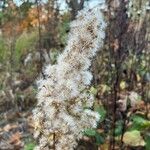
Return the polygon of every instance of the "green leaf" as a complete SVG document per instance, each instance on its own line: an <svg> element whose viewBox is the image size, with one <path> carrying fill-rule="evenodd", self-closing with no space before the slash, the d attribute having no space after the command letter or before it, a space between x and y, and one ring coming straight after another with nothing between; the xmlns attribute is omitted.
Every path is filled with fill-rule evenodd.
<svg viewBox="0 0 150 150"><path fill-rule="evenodd" d="M105 117L106 117L106 113L107 113L105 109L101 104L101 106L95 105L94 111L98 112L100 115L100 122L104 121Z"/></svg>
<svg viewBox="0 0 150 150"><path fill-rule="evenodd" d="M131 118L134 123L139 124L140 124L146 121L142 116L138 115L133 115Z"/></svg>
<svg viewBox="0 0 150 150"><path fill-rule="evenodd" d="M26 143L24 150L33 150L36 145L33 143L28 143L27 145Z"/></svg>
<svg viewBox="0 0 150 150"><path fill-rule="evenodd" d="M116 124L115 132L115 136L118 136L122 134L123 126L123 121L119 120L121 121L117 121Z"/></svg>
<svg viewBox="0 0 150 150"><path fill-rule="evenodd" d="M145 139L146 145L146 150L150 150L150 135L146 135Z"/></svg>
<svg viewBox="0 0 150 150"><path fill-rule="evenodd" d="M136 130L134 129L138 130L142 130L145 129L150 128L150 121L139 115L133 115L131 118L131 119L133 122L131 127L130 130Z"/></svg>
<svg viewBox="0 0 150 150"><path fill-rule="evenodd" d="M95 129L86 129L84 132L85 135L90 136L95 136L97 132L96 131Z"/></svg>
<svg viewBox="0 0 150 150"><path fill-rule="evenodd" d="M99 133L96 133L95 137L96 139L96 144L99 145L103 144L105 141L104 136Z"/></svg>

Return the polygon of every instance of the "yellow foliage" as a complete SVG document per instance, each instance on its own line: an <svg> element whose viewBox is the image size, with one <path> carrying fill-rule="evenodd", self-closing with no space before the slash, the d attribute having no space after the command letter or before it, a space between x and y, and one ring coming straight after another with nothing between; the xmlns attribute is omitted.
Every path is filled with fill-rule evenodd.
<svg viewBox="0 0 150 150"><path fill-rule="evenodd" d="M144 146L146 144L141 135L140 136L140 131L136 130L131 131L125 132L124 136L123 137L123 142L128 145L133 146Z"/></svg>

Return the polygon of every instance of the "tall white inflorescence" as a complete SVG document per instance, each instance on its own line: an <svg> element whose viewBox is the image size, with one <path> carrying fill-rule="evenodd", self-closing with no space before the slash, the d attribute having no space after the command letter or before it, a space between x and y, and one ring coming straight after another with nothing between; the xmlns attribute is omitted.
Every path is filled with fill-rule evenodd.
<svg viewBox="0 0 150 150"><path fill-rule="evenodd" d="M39 90L37 95L38 101L37 107L33 110L33 116L35 124L35 138L38 138L40 144L35 148L38 150L46 150L50 149L61 150L73 150L73 148L77 146L77 140L82 138L82 130L89 128L96 128L97 122L100 118L99 114L95 112L90 109L84 109L89 108L93 105L94 99L92 94L86 90L90 84L92 79L92 75L89 69L91 63L91 59L95 56L97 52L103 44L103 40L105 36L104 30L106 25L102 14L100 8L97 7L91 10L83 10L79 12L75 21L72 22L70 32L68 38L68 44L63 52L58 58L57 65L49 65L45 68L45 72L46 78L38 81L38 86Z"/></svg>

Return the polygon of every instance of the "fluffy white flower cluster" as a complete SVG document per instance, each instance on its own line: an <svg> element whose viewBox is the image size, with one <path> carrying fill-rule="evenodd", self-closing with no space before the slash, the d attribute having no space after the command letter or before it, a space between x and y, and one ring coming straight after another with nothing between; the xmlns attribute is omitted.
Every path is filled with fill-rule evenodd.
<svg viewBox="0 0 150 150"><path fill-rule="evenodd" d="M50 65L45 68L46 79L42 79L38 81L39 92L37 96L38 100L37 106L33 112L33 116L35 124L35 138L38 138L39 142L39 146L36 147L37 150L46 150L50 149L63 150L72 150L77 144L77 140L82 137L82 131L87 128L96 128L97 122L100 118L99 114L89 109L84 108L89 108L93 105L94 99L93 95L85 89L90 85L92 79L92 75L89 69L91 62L91 58L93 58L100 47L102 46L105 35L104 30L106 25L103 18L100 8L97 7L91 10L84 10L80 11L78 15L76 20L71 23L71 27L70 32L68 39L68 44L65 49L63 53L58 57L58 61L56 65Z"/></svg>

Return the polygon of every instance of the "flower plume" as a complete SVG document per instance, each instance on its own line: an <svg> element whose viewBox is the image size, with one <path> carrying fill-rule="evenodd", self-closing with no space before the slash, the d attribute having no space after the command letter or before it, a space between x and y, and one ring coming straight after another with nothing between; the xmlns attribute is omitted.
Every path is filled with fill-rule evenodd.
<svg viewBox="0 0 150 150"><path fill-rule="evenodd" d="M33 110L33 116L35 124L35 138L38 138L40 144L35 148L38 150L47 150L53 148L57 150L73 150L77 145L77 140L82 138L82 131L87 128L96 128L97 122L100 118L99 114L95 112L90 109L84 109L89 108L93 105L94 99L93 95L86 89L91 84L92 76L91 72L89 70L91 63L91 59L95 56L97 52L103 44L103 40L105 36L104 30L106 26L100 8L97 7L91 10L84 10L80 11L76 18L76 20L71 23L70 28L70 32L68 38L68 43L63 53L58 57L57 64L53 65L48 65L44 71L46 78L38 81L38 86L39 90L37 95L38 101L37 107Z"/></svg>

